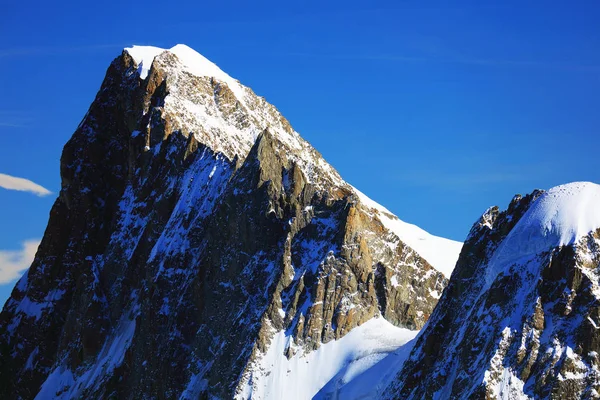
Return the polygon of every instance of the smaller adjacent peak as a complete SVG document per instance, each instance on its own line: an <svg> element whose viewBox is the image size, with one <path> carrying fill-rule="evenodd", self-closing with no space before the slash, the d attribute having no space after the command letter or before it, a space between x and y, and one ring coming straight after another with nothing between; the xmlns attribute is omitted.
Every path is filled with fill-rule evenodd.
<svg viewBox="0 0 600 400"><path fill-rule="evenodd" d="M538 196L501 244L490 263L487 275L489 285L501 271L508 269L514 263L529 259L557 247L576 244L583 237L600 228L600 185L589 182L573 182L552 188Z"/></svg>
<svg viewBox="0 0 600 400"><path fill-rule="evenodd" d="M525 239L529 242L536 238L545 238L548 246L560 246L573 244L586 235L600 227L600 185L589 182L573 182L552 188L542 194L532 205L513 230L510 236L516 236L520 239Z"/></svg>

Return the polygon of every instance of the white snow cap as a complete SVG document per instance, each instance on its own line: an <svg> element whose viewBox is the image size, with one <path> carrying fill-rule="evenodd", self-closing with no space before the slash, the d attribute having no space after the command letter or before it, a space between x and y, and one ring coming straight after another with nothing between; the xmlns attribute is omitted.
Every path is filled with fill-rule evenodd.
<svg viewBox="0 0 600 400"><path fill-rule="evenodd" d="M140 75L142 79L146 78L149 70L151 67L152 62L156 56L162 53L165 49L160 48L151 46L135 46L125 49L133 59L138 66Z"/></svg>
<svg viewBox="0 0 600 400"><path fill-rule="evenodd" d="M573 244L584 236L600 227L600 185L589 182L575 182L555 187L547 191L538 198L521 219L509 236L517 236L522 239L540 237L546 238L548 246L559 246Z"/></svg>
<svg viewBox="0 0 600 400"><path fill-rule="evenodd" d="M155 57L166 51L176 55L188 72L194 75L199 76L213 77L226 83L230 86L239 85L239 82L224 72L219 67L196 51L184 44L178 44L169 49L165 49L151 46L133 46L125 49L131 56L140 68L140 75L142 79L145 79Z"/></svg>
<svg viewBox="0 0 600 400"><path fill-rule="evenodd" d="M261 106L256 109L249 105L248 101L252 102L251 92L238 81L223 71L215 64L191 48L181 43L169 49L165 49L151 46L135 46L124 49L133 59L137 66L140 78L146 79L155 59L163 57L167 54L172 54L177 61L170 60L163 65L171 79L169 94L165 99L164 109L171 117L175 127L183 131L194 132L197 140L217 152L221 152L232 160L236 154L243 159L254 143L259 133L267 126L271 126L274 132L283 130ZM203 78L212 78L225 84L233 93L236 99L243 107L242 112L259 122L240 129L229 122L215 109L216 105L212 102L190 96L186 88L188 75ZM288 143L297 144L299 140L296 134L289 134L285 132L278 132L279 136Z"/></svg>
<svg viewBox="0 0 600 400"><path fill-rule="evenodd" d="M520 260L527 259L538 254L558 247L577 243L580 239L600 227L600 185L589 182L575 182L555 187L542 194L531 206L504 240L491 261L487 276L488 285L492 282L498 274Z"/></svg>

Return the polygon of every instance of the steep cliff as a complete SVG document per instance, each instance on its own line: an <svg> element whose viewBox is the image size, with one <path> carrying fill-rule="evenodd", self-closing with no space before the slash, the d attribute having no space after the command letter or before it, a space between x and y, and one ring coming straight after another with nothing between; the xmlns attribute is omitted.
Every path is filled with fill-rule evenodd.
<svg viewBox="0 0 600 400"><path fill-rule="evenodd" d="M61 160L62 187L33 265L16 286L0 317L0 398L232 398L276 398L282 395L270 374L268 360L284 361L316 351L323 345L341 339L361 325L380 326L382 316L391 325L413 331L424 326L446 284L448 279L428 262L440 262L439 269L451 270L462 244L435 237L400 220L346 183L270 104L185 45L166 50L149 47L130 47L112 62L94 102L64 150Z"/></svg>

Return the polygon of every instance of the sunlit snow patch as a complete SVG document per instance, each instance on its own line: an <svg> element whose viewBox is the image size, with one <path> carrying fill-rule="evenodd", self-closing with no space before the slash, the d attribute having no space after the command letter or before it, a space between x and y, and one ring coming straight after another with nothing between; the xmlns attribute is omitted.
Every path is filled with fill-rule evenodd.
<svg viewBox="0 0 600 400"><path fill-rule="evenodd" d="M356 328L340 339L323 344L316 350L306 354L301 351L288 360L284 353L291 339L283 331L276 334L267 352L252 368L252 372L240 398L247 399L305 399L334 398L355 399L375 396L383 390L401 368L414 342L412 340L418 332L396 327L382 318L374 318Z"/></svg>

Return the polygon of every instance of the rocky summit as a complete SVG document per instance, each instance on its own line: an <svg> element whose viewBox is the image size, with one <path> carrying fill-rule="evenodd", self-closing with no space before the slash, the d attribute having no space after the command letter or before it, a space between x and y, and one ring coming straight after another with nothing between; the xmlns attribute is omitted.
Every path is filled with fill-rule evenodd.
<svg viewBox="0 0 600 400"><path fill-rule="evenodd" d="M424 326L445 288L462 244L434 236L402 221L348 184L291 126L277 109L192 49L180 44L168 50L151 47L130 47L112 62L95 100L63 151L60 168L62 185L33 264L16 285L0 316L0 399L93 398L138 399L301 398L337 396L341 391L378 397L402 366L399 348ZM532 365L527 376L542 378L531 355L546 352L536 344L539 308L563 314L576 309L588 284L579 259L568 249L553 253L548 280L572 289L573 295L547 290L532 313L519 365ZM472 233L455 277L475 273L490 250L484 242L499 243L524 208L528 199L516 202L510 214L489 213L490 223ZM578 376L591 369L593 343L567 351L561 341L561 368ZM585 337L594 338L597 313L578 322ZM443 297L446 304L463 292L468 282L459 281ZM349 366L369 383L350 389ZM510 301L494 285L489 289L493 302ZM510 353L517 334L510 330L503 348ZM422 350L441 349L449 338L442 337ZM413 378L399 389L402 394L419 386ZM538 389L567 387L545 380ZM488 381L497 382L502 370L493 370ZM370 375L370 368L377 363L386 369ZM517 277L503 279L518 289ZM442 325L451 333L458 322ZM436 352L425 363L433 369ZM566 354L583 354L569 363ZM411 360L411 372L420 366ZM548 344L555 339L541 335ZM434 321L443 319L439 310Z"/></svg>

